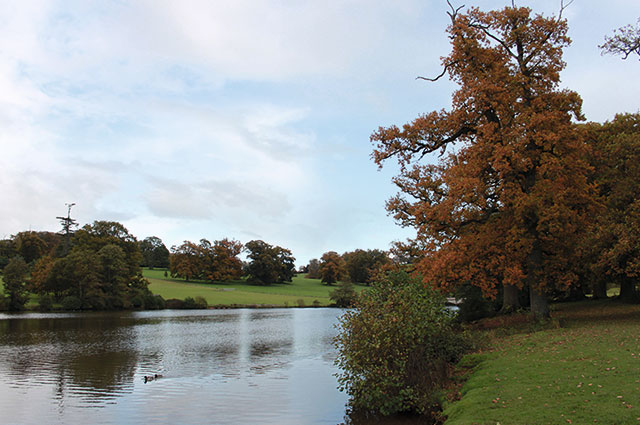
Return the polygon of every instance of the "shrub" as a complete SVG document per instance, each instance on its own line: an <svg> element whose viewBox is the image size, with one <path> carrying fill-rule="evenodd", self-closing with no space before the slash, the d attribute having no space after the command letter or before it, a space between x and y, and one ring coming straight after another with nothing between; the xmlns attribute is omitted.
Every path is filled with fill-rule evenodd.
<svg viewBox="0 0 640 425"><path fill-rule="evenodd" d="M168 309L182 309L186 308L184 306L185 302L184 301L179 299L171 298L172 299L167 299L165 303L165 307Z"/></svg>
<svg viewBox="0 0 640 425"><path fill-rule="evenodd" d="M300 307L305 307L305 303L304 299L300 298L296 300L296 302L299 308Z"/></svg>
<svg viewBox="0 0 640 425"><path fill-rule="evenodd" d="M186 297L184 300L182 309L183 308L186 309L196 309L197 307L197 305L195 299L192 297Z"/></svg>
<svg viewBox="0 0 640 425"><path fill-rule="evenodd" d="M144 308L150 310L157 310L165 308L165 300L159 295L154 295L150 293L144 295Z"/></svg>
<svg viewBox="0 0 640 425"><path fill-rule="evenodd" d="M82 302L78 297L74 296L67 296L62 299L61 304L63 309L66 310L80 310L82 306Z"/></svg>
<svg viewBox="0 0 640 425"><path fill-rule="evenodd" d="M338 288L330 292L329 297L338 307L348 307L352 304L355 299L357 295L354 286L351 282L343 282L338 285Z"/></svg>
<svg viewBox="0 0 640 425"><path fill-rule="evenodd" d="M165 301L163 300L161 301L162 305L168 309L204 309L208 307L207 300L200 296L198 296L194 299L193 297L187 297L183 300L175 299L168 299Z"/></svg>
<svg viewBox="0 0 640 425"><path fill-rule="evenodd" d="M196 296L195 299L195 303L196 307L194 308L203 309L207 309L208 307L208 303L204 297L200 296Z"/></svg>
<svg viewBox="0 0 640 425"><path fill-rule="evenodd" d="M463 337L454 331L452 316L445 308L443 296L430 288L425 288L420 279L410 276L404 272L394 272L387 275L386 281L373 284L371 290L358 297L354 309L348 310L340 319L338 335L334 341L339 352L336 363L341 369L338 378L341 390L345 390L351 397L351 405L356 410L387 415L398 413L416 413L437 418L441 409L441 389L447 377L450 362L457 362L468 346Z"/></svg>

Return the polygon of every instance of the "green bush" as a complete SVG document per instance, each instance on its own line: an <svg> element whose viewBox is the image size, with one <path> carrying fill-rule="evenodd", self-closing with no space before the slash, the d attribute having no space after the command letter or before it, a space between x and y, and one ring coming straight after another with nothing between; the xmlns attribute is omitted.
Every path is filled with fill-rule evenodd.
<svg viewBox="0 0 640 425"><path fill-rule="evenodd" d="M338 286L338 288L330 292L329 297L338 307L349 307L354 301L357 295L354 286L351 282L341 282Z"/></svg>
<svg viewBox="0 0 640 425"><path fill-rule="evenodd" d="M196 307L194 308L202 309L206 309L208 308L208 304L205 298L201 296L196 296L195 299L195 303Z"/></svg>
<svg viewBox="0 0 640 425"><path fill-rule="evenodd" d="M186 309L196 309L197 307L197 305L195 299L192 297L186 297L184 300L182 309L183 308Z"/></svg>
<svg viewBox="0 0 640 425"><path fill-rule="evenodd" d="M419 278L412 277L404 272L393 272L388 275L386 281L373 284L371 290L358 297L353 309L347 311L340 319L339 334L334 341L339 352L336 363L341 369L338 379L341 390L345 390L351 397L351 406L357 411L377 413L388 415L399 413L414 413L437 418L441 409L441 388L447 378L450 363L458 361L468 347L465 339L455 331L452 316L445 308L443 296L430 288L426 288Z"/></svg>
<svg viewBox="0 0 640 425"><path fill-rule="evenodd" d="M61 304L63 309L66 310L80 310L82 307L82 302L78 297L74 296L67 296L62 299Z"/></svg>
<svg viewBox="0 0 640 425"><path fill-rule="evenodd" d="M154 295L149 293L144 296L144 308L148 310L159 310L165 308L165 300L159 295Z"/></svg>

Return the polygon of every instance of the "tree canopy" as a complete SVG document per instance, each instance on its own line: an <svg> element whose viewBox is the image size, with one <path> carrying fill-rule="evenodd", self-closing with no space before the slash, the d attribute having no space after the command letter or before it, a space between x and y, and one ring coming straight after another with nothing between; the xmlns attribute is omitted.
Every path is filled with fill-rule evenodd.
<svg viewBox="0 0 640 425"><path fill-rule="evenodd" d="M290 250L277 246L273 246L261 240L254 240L245 244L245 250L250 261L247 267L248 280L254 283L265 285L266 284L275 283L290 282L295 274L295 259Z"/></svg>
<svg viewBox="0 0 640 425"><path fill-rule="evenodd" d="M528 8L507 7L502 10L486 12L473 8L463 14L452 11L448 31L453 51L443 59L444 72L433 81L447 74L459 87L452 96L452 109L430 112L399 128L395 126L379 129L370 137L375 146L373 157L378 166L395 157L401 172L393 179L401 192L387 203L387 208L402 225L414 227L418 233L413 244L419 247L423 255L416 265L426 281L443 288L452 288L465 281L481 287L486 296L495 296L500 285L511 288L530 288L533 314L547 317L546 292L552 288L567 288L576 282L577 276L570 264L576 237L584 227L593 198L593 188L587 180L586 148L571 119L582 120L581 100L576 92L559 88L560 72L564 67L561 51L570 44L566 22L561 16L549 18L535 14ZM440 153L440 159L434 164L432 154Z"/></svg>
<svg viewBox="0 0 640 425"><path fill-rule="evenodd" d="M345 260L340 255L333 251L330 251L323 254L320 261L319 274L321 281L329 285L335 283L345 277L347 273Z"/></svg>
<svg viewBox="0 0 640 425"><path fill-rule="evenodd" d="M356 283L370 283L375 275L376 270L382 266L391 263L387 253L378 249L368 250L357 249L354 251L344 253L342 257L345 261L346 270L348 274L350 281Z"/></svg>
<svg viewBox="0 0 640 425"><path fill-rule="evenodd" d="M142 256L136 239L120 222L96 221L92 224L88 224L70 236L70 250L63 252L61 256L47 255L40 258L33 266L31 284L32 290L41 294L53 293L66 306L81 309L118 309L151 306L155 301L148 289L148 282L141 276L140 263Z"/></svg>
<svg viewBox="0 0 640 425"><path fill-rule="evenodd" d="M169 259L171 276L184 278L187 280L200 279L212 282L238 280L242 275L242 261L238 258L244 246L238 241L225 239L212 243L206 239L201 239L199 245L189 241L184 241L182 245L172 247Z"/></svg>
<svg viewBox="0 0 640 425"><path fill-rule="evenodd" d="M640 191L640 114L619 114L612 121L602 124L590 123L582 128L586 139L592 148L593 178L598 187L600 209L590 225L583 249L588 260L583 265L592 272L591 278L596 280L595 285L610 282L619 285L621 298L631 300L638 299L636 286L637 278L640 274L640 201L637 196ZM595 293L600 296L606 296L606 286Z"/></svg>
<svg viewBox="0 0 640 425"><path fill-rule="evenodd" d="M601 48L603 53L622 55L624 60L634 53L638 55L640 61L640 18L639 18L635 27L630 24L615 30L612 36L605 36L605 43L599 47Z"/></svg>
<svg viewBox="0 0 640 425"><path fill-rule="evenodd" d="M169 251L161 239L155 236L150 236L139 242L141 252L143 260L141 265L144 267L154 268L156 267L165 268L169 266Z"/></svg>

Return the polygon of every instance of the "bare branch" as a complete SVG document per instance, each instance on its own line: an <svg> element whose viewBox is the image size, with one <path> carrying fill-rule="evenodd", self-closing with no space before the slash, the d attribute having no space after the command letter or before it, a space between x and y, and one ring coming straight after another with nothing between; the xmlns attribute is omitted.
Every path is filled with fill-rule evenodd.
<svg viewBox="0 0 640 425"><path fill-rule="evenodd" d="M457 63L457 61L456 61L445 64L444 68L440 74L437 77L433 78L424 77L420 76L416 77L416 80L419 79L434 82L438 80L445 75L449 68Z"/></svg>
<svg viewBox="0 0 640 425"><path fill-rule="evenodd" d="M460 6L461 7L455 8L453 7L449 0L447 0L447 3L451 9L451 12L447 12L448 16L449 15L453 25L454 22L455 24L455 19L459 11L460 10L465 7L464 5Z"/></svg>
<svg viewBox="0 0 640 425"><path fill-rule="evenodd" d="M605 44L598 46L602 51L602 54L619 54L623 55L623 59L627 59L631 54L635 53L640 56L640 17L636 27L629 25L616 29L611 37L605 35Z"/></svg>
<svg viewBox="0 0 640 425"><path fill-rule="evenodd" d="M561 4L560 11L558 16L558 20L559 22L562 18L562 13L563 15L564 10L572 4L574 0L570 0L569 2L565 4L564 1L565 0L561 0Z"/></svg>

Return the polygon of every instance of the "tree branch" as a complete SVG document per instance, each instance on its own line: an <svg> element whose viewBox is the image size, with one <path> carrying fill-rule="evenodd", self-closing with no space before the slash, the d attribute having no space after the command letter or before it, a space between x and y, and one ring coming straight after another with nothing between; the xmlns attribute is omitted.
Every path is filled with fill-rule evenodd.
<svg viewBox="0 0 640 425"><path fill-rule="evenodd" d="M455 22L456 17L459 11L460 10L465 7L465 5L459 6L461 7L455 8L453 7L449 0L447 0L447 3L451 9L451 12L447 12L452 22L453 25Z"/></svg>
<svg viewBox="0 0 640 425"><path fill-rule="evenodd" d="M420 79L423 80L434 82L438 80L445 75L449 68L457 63L459 61L456 61L445 64L443 71L436 77L434 78L423 77L421 76L416 77L416 80Z"/></svg>

